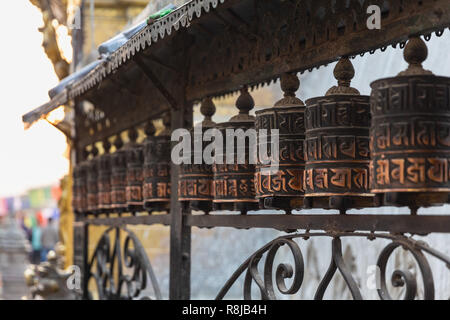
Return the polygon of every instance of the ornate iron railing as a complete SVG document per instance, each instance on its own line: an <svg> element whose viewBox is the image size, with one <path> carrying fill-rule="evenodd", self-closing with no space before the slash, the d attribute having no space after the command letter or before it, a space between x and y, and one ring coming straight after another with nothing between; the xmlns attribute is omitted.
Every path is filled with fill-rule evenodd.
<svg viewBox="0 0 450 320"><path fill-rule="evenodd" d="M125 228L111 227L106 230L102 235L93 254L88 267L87 277L85 280L88 285L92 278L95 285L93 290L89 287L89 292L88 297L93 299L96 294L100 300L121 299L156 299L160 300L162 298L160 289L149 259L141 243L134 233ZM153 290L153 296L142 294L151 287ZM125 233L125 238L121 240L121 231Z"/></svg>
<svg viewBox="0 0 450 320"><path fill-rule="evenodd" d="M305 264L301 249L296 240L307 240L313 237L326 237L331 239L331 259L328 269L320 281L313 299L321 300L330 284L333 277L337 271L342 276L353 298L357 300L364 299L360 288L355 280L350 267L344 262L341 238L356 237L366 238L371 241L378 239L386 239L391 241L380 253L376 262L379 272L376 282L377 291L379 296L382 300L392 300L387 281L387 268L388 262L394 251L400 247L412 254L417 264L423 283L423 299L428 300L434 299L435 293L433 274L427 256L436 258L450 268L450 258L428 246L425 242L401 235L354 232L330 232L314 233L306 232L279 237L265 245L249 257L232 275L217 295L216 299L223 299L239 277L245 273L245 278L243 288L243 299L252 300L252 284L256 284L263 300L272 300L277 299L277 293L284 295L294 295L299 292L304 282L309 280L304 278L305 270ZM393 287L404 287L403 300L412 300L418 298L418 275L408 270L395 269L391 276L391 283ZM281 247L287 247L293 257L293 264L285 263L274 264L277 253ZM259 263L264 260L263 273L259 272ZM285 284L287 279L292 280L290 285Z"/></svg>

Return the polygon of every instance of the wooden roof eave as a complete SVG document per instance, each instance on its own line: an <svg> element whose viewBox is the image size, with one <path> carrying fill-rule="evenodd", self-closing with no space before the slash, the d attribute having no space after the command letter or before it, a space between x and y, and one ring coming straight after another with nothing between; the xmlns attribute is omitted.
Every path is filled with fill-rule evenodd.
<svg viewBox="0 0 450 320"><path fill-rule="evenodd" d="M62 91L56 95L48 102L33 110L22 116L22 119L24 123L25 129L29 128L32 124L41 119L43 119L51 112L57 108L68 103L68 87Z"/></svg>
<svg viewBox="0 0 450 320"><path fill-rule="evenodd" d="M170 46L175 46L180 31L185 30L184 35L190 35L196 40L182 53L189 57L188 79L184 93L184 98L190 101L197 101L206 96L222 96L236 91L243 85L257 86L268 83L285 72L300 72L332 62L345 55L350 56L371 52L404 42L413 34L425 35L435 31L441 31L450 26L450 1L439 0L419 5L414 2L405 3L401 9L398 1L390 1L389 11L382 20L382 28L378 30L368 30L366 26L367 17L364 8L340 8L341 12L330 10L323 18L323 23L302 19L308 7L309 15L315 18L314 11L331 2L323 0L274 1L232 0L204 0L200 2L193 0L141 30L87 75L67 88L66 99L84 98L88 92L99 101L104 92L100 87L107 87L116 79L120 84L122 75L134 85L138 81L149 81L135 79L140 64L133 63L131 68L122 68L137 57L156 68L161 67L159 75L174 72L157 63L158 59L168 60L178 52ZM24 122L41 118L43 114L62 101L55 99L24 116ZM173 88L169 82L177 81L179 76L174 73L173 77L160 79L163 84L168 83L169 89ZM210 65L217 59L222 59L224 63L219 63L215 71ZM207 30L213 23L221 24L216 31ZM342 29L341 22L344 17L350 25ZM232 57L224 57L226 50L231 50ZM360 1L350 1L351 5L359 6ZM278 44L272 40L279 34ZM262 51L261 47L267 47L267 55ZM348 18L356 13L358 17ZM249 15L246 11L255 10ZM218 45L222 46L221 50L216 49ZM153 92L150 96L160 95ZM151 88L157 91L157 85ZM245 65L240 65L243 58ZM280 6L274 10L273 5ZM254 52L256 48L262 53ZM253 50L245 50L250 46ZM162 52L157 56L158 49ZM262 14L264 19L257 15Z"/></svg>
<svg viewBox="0 0 450 320"><path fill-rule="evenodd" d="M124 45L110 55L107 60L97 66L87 75L76 81L46 103L24 115L22 119L26 128L30 127L33 123L41 119L45 118L47 114L60 106L65 104L70 100L83 97L86 93L112 74L135 55L159 40L169 37L173 30L176 31L189 25L190 21L200 17L204 13L208 12L212 9L225 2L225 0L204 0L198 3L194 0L185 4L168 15L156 21L139 32L135 35ZM169 21L175 21L175 23L169 24ZM232 2L237 0L226 0Z"/></svg>

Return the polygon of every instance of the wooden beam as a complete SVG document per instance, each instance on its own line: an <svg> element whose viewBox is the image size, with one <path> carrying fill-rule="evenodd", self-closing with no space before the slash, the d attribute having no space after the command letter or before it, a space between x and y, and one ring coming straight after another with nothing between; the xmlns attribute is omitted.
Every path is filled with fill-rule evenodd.
<svg viewBox="0 0 450 320"><path fill-rule="evenodd" d="M148 54L150 55L146 56L147 59L163 67L176 73L177 74L179 74L179 69L178 69L175 67L166 63L157 57L153 54Z"/></svg>
<svg viewBox="0 0 450 320"><path fill-rule="evenodd" d="M167 101L173 110L174 109L178 109L178 103L171 94L164 86L159 80L153 72L145 63L140 56L136 55L134 59L134 60L136 64L153 84L164 97Z"/></svg>
<svg viewBox="0 0 450 320"><path fill-rule="evenodd" d="M412 14L406 13L395 19L384 21L380 30L370 30L366 28L361 28L353 32L350 25L345 34L333 39L316 44L312 44L305 48L292 52L280 52L279 56L273 57L267 61L262 61L240 70L236 66L230 76L231 67L225 63L217 76L207 74L216 71L205 67L203 61L192 66L192 78L198 78L196 74L201 70L201 76L210 80L190 83L187 90L187 99L191 101L197 101L207 96L218 96L238 90L243 85L249 85L261 83L287 72L297 72L334 62L341 56L352 56L371 51L407 40L409 35L421 34L423 35L450 27L450 2L443 0L438 0L431 3L425 2L421 9L416 11ZM227 25L227 20L221 16L222 12L228 12L227 18L233 17L228 10L219 12L213 11L214 15ZM205 48L199 46L193 48L192 53L201 54L202 50L211 50L211 47ZM251 59L254 52L248 51L236 56ZM264 26L264 20L258 21L258 14L252 24ZM234 33L238 27L228 22ZM251 47L252 43L242 44L244 48ZM216 37L221 36L217 33Z"/></svg>

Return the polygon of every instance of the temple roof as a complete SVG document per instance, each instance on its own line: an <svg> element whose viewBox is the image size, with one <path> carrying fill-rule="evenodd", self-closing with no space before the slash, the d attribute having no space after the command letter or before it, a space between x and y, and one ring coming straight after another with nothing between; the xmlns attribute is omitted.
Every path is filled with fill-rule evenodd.
<svg viewBox="0 0 450 320"><path fill-rule="evenodd" d="M334 3L327 0L258 1L244 0L191 0L163 17L153 20L149 24L141 23L100 46L103 58L59 87L51 101L23 116L23 121L28 125L43 117L57 107L75 99L90 100L104 115L104 136L122 128L139 119L160 114L169 108L178 108L175 97L181 96L188 101L198 101L207 96L219 97L237 91L242 85L257 86L269 83L285 72L302 72L333 62L343 56L351 57L406 42L410 34L428 35L432 32L442 33L450 24L450 2L443 0L438 0L434 3L401 3L391 0L382 9L384 27L379 30L369 30L366 25L366 6L370 1L350 0L346 4L339 2ZM437 5L442 11L436 12Z"/></svg>

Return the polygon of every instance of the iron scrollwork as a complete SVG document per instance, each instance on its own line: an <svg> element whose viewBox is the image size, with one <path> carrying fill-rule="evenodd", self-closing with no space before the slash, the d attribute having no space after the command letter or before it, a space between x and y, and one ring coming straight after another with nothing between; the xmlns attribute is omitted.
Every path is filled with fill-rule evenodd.
<svg viewBox="0 0 450 320"><path fill-rule="evenodd" d="M273 281L275 277L277 291L283 295L294 295L299 292L304 282L305 265L300 245L293 239L302 239L307 240L312 237L326 237L331 238L331 260L328 269L322 278L315 292L314 300L322 300L326 291L330 286L332 279L338 270L341 275L354 300L362 300L363 296L360 287L354 277L350 266L344 261L341 239L347 237L361 237L370 240L383 239L392 241L385 246L378 257L376 264L379 271L377 282L377 293L381 300L392 300L393 298L389 292L387 281L387 265L394 251L398 248L402 248L411 254L417 264L421 277L408 270L401 270L397 268L391 273L391 287L404 288L402 299L407 300L413 300L418 298L418 287L417 278L421 278L423 282L423 300L431 300L435 298L435 289L432 271L427 256L431 256L444 263L450 269L450 257L445 255L430 247L424 242L402 235L368 233L358 232L329 232L313 233L308 232L299 234L293 234L280 237L270 242L251 255L233 274L222 288L215 300L223 299L241 275L245 274L243 289L243 299L252 300L252 284L255 283L261 294L261 300L277 300ZM281 263L277 265L274 274L274 261L278 251L282 246L287 246L293 258L293 263ZM258 266L266 254L263 269L263 274L259 273ZM289 278L291 285L287 287L286 282Z"/></svg>
<svg viewBox="0 0 450 320"><path fill-rule="evenodd" d="M99 241L88 266L87 275L85 281L89 284L90 279L94 279L96 292L100 300L137 299L154 299L158 300L162 299L161 292L150 262L144 248L134 233L125 228L111 227L104 232ZM152 296L144 294L152 287ZM121 242L121 231L125 232L125 238ZM89 290L89 299L93 298L93 292ZM114 233L113 237L110 236Z"/></svg>

